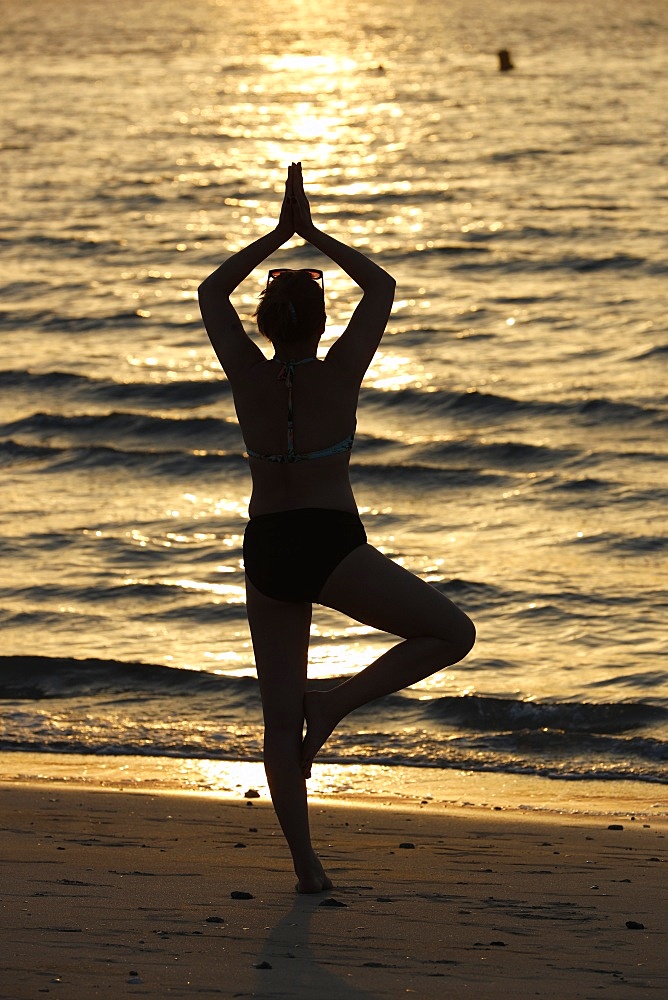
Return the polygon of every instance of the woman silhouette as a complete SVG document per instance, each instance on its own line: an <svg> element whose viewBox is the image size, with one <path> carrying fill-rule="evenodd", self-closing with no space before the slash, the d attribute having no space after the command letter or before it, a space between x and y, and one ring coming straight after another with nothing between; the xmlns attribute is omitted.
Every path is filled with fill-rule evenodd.
<svg viewBox="0 0 668 1000"><path fill-rule="evenodd" d="M442 594L367 543L349 480L349 460L354 436L359 388L385 330L393 300L395 279L360 252L325 234L313 224L299 163L289 168L278 226L225 261L199 287L199 300L206 331L232 388L239 423L248 452L253 487L244 544L248 615L264 714L264 764L274 807L291 852L301 893L314 893L333 887L311 845L305 778L309 777L312 761L338 723L356 708L419 681L467 656L476 635L471 620ZM272 269L256 313L258 329L273 345L275 356L269 361L246 333L228 296L249 274L296 233L343 269L363 292L347 327L321 360L315 357L326 319L322 271ZM312 603L324 605L368 625L404 639L364 669L327 692L306 690Z"/></svg>

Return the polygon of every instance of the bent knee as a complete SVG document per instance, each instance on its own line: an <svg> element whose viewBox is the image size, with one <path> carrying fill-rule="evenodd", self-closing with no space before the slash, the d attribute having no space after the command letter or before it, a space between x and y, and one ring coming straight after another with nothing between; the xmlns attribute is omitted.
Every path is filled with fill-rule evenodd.
<svg viewBox="0 0 668 1000"><path fill-rule="evenodd" d="M472 649L476 641L476 628L472 620L465 615L464 620L459 638L462 651L461 656L462 660Z"/></svg>
<svg viewBox="0 0 668 1000"><path fill-rule="evenodd" d="M474 623L463 611L455 624L450 623L446 634L441 637L451 663L457 662L467 656L472 649L476 640L476 629Z"/></svg>

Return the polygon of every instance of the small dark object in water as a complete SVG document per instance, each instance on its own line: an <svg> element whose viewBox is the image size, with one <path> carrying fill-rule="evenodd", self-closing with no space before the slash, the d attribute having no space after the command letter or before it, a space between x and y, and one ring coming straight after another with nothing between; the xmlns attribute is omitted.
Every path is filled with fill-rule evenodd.
<svg viewBox="0 0 668 1000"><path fill-rule="evenodd" d="M499 70L502 72L506 72L515 68L511 58L510 52L506 49L503 49L498 52L499 64Z"/></svg>
<svg viewBox="0 0 668 1000"><path fill-rule="evenodd" d="M343 902L332 897L330 897L320 902L319 906L334 907L345 907L348 905Z"/></svg>
<svg viewBox="0 0 668 1000"><path fill-rule="evenodd" d="M403 842L398 845L402 849L415 849L415 844L411 842Z"/></svg>
<svg viewBox="0 0 668 1000"><path fill-rule="evenodd" d="M628 929L645 929L643 923L631 920L625 922Z"/></svg>
<svg viewBox="0 0 668 1000"><path fill-rule="evenodd" d="M611 824L606 828L609 830L623 830L624 828L622 824Z"/></svg>
<svg viewBox="0 0 668 1000"><path fill-rule="evenodd" d="M225 922L223 917L217 916L210 916L205 919L205 922L215 924L221 924Z"/></svg>
<svg viewBox="0 0 668 1000"><path fill-rule="evenodd" d="M241 891L232 891L230 895L234 899L245 900L254 899L253 895L247 892Z"/></svg>
<svg viewBox="0 0 668 1000"><path fill-rule="evenodd" d="M255 964L253 968L264 970L272 969L273 967L271 964L265 961Z"/></svg>
<svg viewBox="0 0 668 1000"><path fill-rule="evenodd" d="M244 798L249 799L253 799L260 798L260 794L257 790L253 789L248 789L245 793Z"/></svg>

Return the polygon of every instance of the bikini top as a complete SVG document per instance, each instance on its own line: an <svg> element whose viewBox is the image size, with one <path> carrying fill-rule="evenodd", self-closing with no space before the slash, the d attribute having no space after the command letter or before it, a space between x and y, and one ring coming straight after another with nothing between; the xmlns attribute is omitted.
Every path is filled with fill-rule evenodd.
<svg viewBox="0 0 668 1000"><path fill-rule="evenodd" d="M294 428L292 390L295 368L300 365L311 362L315 362L318 358L310 357L295 361L283 362L275 356L271 360L281 365L278 376L279 380L285 381L287 390L287 454L262 454L247 448L247 456L277 463L291 463L328 457L351 451L353 446L354 432L339 442L323 449L305 453L296 453L294 446Z"/></svg>

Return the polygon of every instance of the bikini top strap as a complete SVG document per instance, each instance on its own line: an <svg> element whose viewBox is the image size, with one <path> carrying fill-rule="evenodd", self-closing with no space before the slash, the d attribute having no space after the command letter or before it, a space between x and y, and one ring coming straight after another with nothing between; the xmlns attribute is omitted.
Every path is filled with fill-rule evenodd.
<svg viewBox="0 0 668 1000"><path fill-rule="evenodd" d="M294 427L292 391L295 368L300 365L318 360L314 357L310 357L298 360L292 360L284 362L275 356L272 360L281 365L277 379L285 381L287 392L287 455L288 459L293 459L296 453L294 446Z"/></svg>

